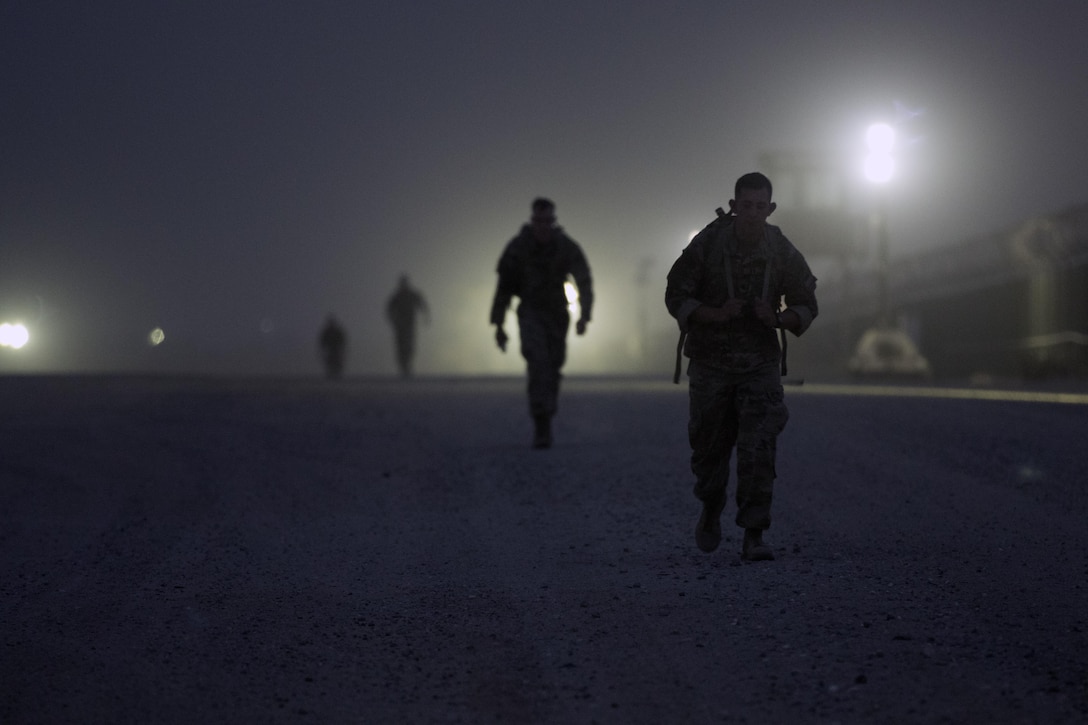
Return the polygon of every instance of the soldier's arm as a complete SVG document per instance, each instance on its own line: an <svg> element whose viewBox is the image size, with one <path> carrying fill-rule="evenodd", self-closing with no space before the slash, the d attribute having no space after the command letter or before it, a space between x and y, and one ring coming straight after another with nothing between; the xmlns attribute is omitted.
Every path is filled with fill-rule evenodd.
<svg viewBox="0 0 1088 725"><path fill-rule="evenodd" d="M501 276L500 277L494 297L490 314L490 323L496 326L495 333L495 337L496 343L500 350L505 353L508 341L508 337L504 330L504 324L507 309L511 300L511 296L509 292L505 292Z"/></svg>
<svg viewBox="0 0 1088 725"><path fill-rule="evenodd" d="M490 323L501 328L504 323L507 310L513 296L517 293L516 286L516 263L510 243L504 251L497 266L497 273L498 277L490 314Z"/></svg>
<svg viewBox="0 0 1088 725"><path fill-rule="evenodd" d="M584 332L584 325L591 320L591 316L594 299L594 294L591 271L585 256L581 249L576 244L573 248L572 261L570 267L570 274L573 279L578 290L580 308L581 312L579 320Z"/></svg>
<svg viewBox="0 0 1088 725"><path fill-rule="evenodd" d="M784 294L786 309L778 313L779 326L791 332L796 336L803 335L819 312L815 294L816 280L801 253L794 250L790 256L787 265L785 290Z"/></svg>
<svg viewBox="0 0 1088 725"><path fill-rule="evenodd" d="M704 268L703 250L700 237L697 236L682 252L679 258L675 261L667 275L667 284L665 294L665 303L669 312L678 322L681 329L686 332L691 322L700 322L707 311L697 312L704 305L695 295L701 285Z"/></svg>

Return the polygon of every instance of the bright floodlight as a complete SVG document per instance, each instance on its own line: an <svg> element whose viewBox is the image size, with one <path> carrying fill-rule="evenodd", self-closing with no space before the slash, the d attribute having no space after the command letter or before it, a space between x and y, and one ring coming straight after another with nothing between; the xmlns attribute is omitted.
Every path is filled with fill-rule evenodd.
<svg viewBox="0 0 1088 725"><path fill-rule="evenodd" d="M894 174L895 168L894 159L889 156L871 156L866 159L864 167L864 172L867 179L871 182L879 184L888 182Z"/></svg>
<svg viewBox="0 0 1088 725"><path fill-rule="evenodd" d="M872 154L883 154L890 155L895 146L895 130L889 125L885 123L876 123L869 127L866 134L866 141L869 149Z"/></svg>
<svg viewBox="0 0 1088 725"><path fill-rule="evenodd" d="M27 328L23 325L18 323L14 324L4 323L0 325L0 346L19 349L25 346L29 340L29 334Z"/></svg>
<svg viewBox="0 0 1088 725"><path fill-rule="evenodd" d="M866 141L869 149L869 153L865 160L864 171L866 178L872 183L886 183L893 177L895 169L895 162L892 154L895 144L895 131L889 124L877 123L869 127L866 134Z"/></svg>

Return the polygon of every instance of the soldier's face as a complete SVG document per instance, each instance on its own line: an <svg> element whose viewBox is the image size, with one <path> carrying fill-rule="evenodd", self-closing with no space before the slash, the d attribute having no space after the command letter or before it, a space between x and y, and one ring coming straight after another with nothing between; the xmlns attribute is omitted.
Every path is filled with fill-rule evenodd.
<svg viewBox="0 0 1088 725"><path fill-rule="evenodd" d="M534 236L538 241L544 242L550 240L556 219L554 213L550 211L541 211L532 213L530 222Z"/></svg>
<svg viewBox="0 0 1088 725"><path fill-rule="evenodd" d="M738 236L744 239L762 238L766 220L777 206L770 200L770 192L766 189L751 189L741 188L737 199L729 200L730 207L736 216L735 223Z"/></svg>

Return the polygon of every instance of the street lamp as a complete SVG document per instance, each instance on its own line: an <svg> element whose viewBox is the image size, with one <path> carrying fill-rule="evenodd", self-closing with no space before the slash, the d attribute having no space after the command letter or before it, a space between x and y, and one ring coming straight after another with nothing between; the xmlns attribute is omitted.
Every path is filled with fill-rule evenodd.
<svg viewBox="0 0 1088 725"><path fill-rule="evenodd" d="M895 170L895 163L893 155L896 140L894 128L884 123L876 123L869 127L866 134L866 143L870 152L865 161L864 173L867 179L875 184L884 184L891 180Z"/></svg>
<svg viewBox="0 0 1088 725"><path fill-rule="evenodd" d="M875 185L882 186L891 181L895 171L895 160L893 154L895 143L895 129L886 123L876 123L869 127L866 134L866 141L869 152L864 163L864 171L866 179ZM885 194L878 191L876 221L878 249L878 326L887 327L891 324L888 299L889 247L887 213Z"/></svg>
<svg viewBox="0 0 1088 725"><path fill-rule="evenodd" d="M888 296L889 278L889 245L887 195L884 189L878 189L876 196L876 209L875 220L878 248L878 317L876 326L864 332L847 367L856 376L866 375L929 378L931 373L928 361L922 356L913 340L897 325L892 322ZM896 165L893 154L896 137L894 127L879 122L869 127L866 134L866 140L869 151L864 163L864 174L867 180L876 186L884 186L894 177Z"/></svg>

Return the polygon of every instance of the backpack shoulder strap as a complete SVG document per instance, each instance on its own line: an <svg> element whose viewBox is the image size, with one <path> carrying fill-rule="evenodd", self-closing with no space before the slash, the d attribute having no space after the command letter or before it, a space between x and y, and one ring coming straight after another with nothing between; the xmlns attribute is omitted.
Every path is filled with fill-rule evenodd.
<svg viewBox="0 0 1088 725"><path fill-rule="evenodd" d="M686 340L687 333L681 329L676 349L673 383L678 384L680 379L682 364L683 351ZM713 227L718 226L719 234L724 224L731 224L733 217L725 212L721 206L715 209L716 214L716 218L709 223L699 234L709 231ZM730 294L732 294L732 276L729 268L728 253L725 258L727 280L730 288Z"/></svg>

